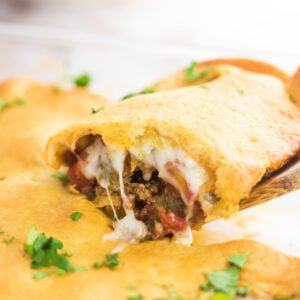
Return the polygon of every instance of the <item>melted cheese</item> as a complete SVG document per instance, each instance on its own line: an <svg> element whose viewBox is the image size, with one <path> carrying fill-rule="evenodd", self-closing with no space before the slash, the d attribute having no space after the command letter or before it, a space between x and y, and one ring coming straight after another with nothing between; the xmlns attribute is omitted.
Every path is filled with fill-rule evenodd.
<svg viewBox="0 0 300 300"><path fill-rule="evenodd" d="M174 186L180 193L183 200L185 201L186 205L193 204L187 198L186 193L183 188L174 177L168 170L166 166L168 162L176 162L176 166L183 175L188 186L193 195L193 200L195 200L199 192L199 189L203 183L207 181L208 177L204 169L196 163L193 159L189 157L180 149L174 148L156 149L149 144L145 144L142 148L134 148L130 149L130 153L137 157L142 159L145 163L154 167L159 171L159 177L163 179L167 182Z"/></svg>
<svg viewBox="0 0 300 300"><path fill-rule="evenodd" d="M142 240L147 234L147 229L144 223L136 219L130 202L125 192L123 178L124 163L126 155L125 151L121 149L112 151L105 146L99 137L93 144L86 148L87 156L84 174L89 178L96 178L99 185L105 189L116 220L114 223L114 232L107 234L102 238L105 240L110 239L120 239L129 243L136 243ZM133 148L129 150L129 153L145 163L145 164L155 168L159 173L159 177L174 186L180 193L188 208L186 218L189 219L194 201L197 197L201 186L208 178L204 169L200 166L191 158L186 155L181 149L175 148L156 149L150 144L146 144L141 148ZM118 173L120 193L126 215L123 219L119 220L110 197L108 189L109 185L109 178L106 178L104 171L100 167L101 161L109 165ZM174 239L176 243L187 245L192 244L192 232L189 225L186 230L174 233ZM189 200L185 188L167 167L167 163L173 163L178 171L182 174L189 191ZM151 174L144 174L145 177L150 179Z"/></svg>
<svg viewBox="0 0 300 300"><path fill-rule="evenodd" d="M132 210L131 210L126 213L126 216L122 219L117 221L114 225L114 231L103 236L103 240L113 240L120 239L129 243L137 243L139 242L146 237L147 233L147 229L145 224L143 222L139 221L136 219Z"/></svg>

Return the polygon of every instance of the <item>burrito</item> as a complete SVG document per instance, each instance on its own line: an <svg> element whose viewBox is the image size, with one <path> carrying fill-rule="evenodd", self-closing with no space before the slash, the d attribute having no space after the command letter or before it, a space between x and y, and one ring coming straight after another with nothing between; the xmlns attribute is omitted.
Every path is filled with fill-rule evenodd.
<svg viewBox="0 0 300 300"><path fill-rule="evenodd" d="M246 71L240 68L221 64L214 67L215 76L207 82L193 86L136 96L104 109L100 112L68 127L49 139L46 154L48 163L55 168L65 166L71 185L99 207L103 207L113 219L114 232L105 237L109 239L122 239L130 243L135 243L145 239L156 240L171 236L177 243L192 244L191 227L199 228L202 224L220 216L227 217L238 210L240 201L249 195L254 186L265 177L277 170L298 153L300 144L300 116L297 109L290 100L283 81L273 76Z"/></svg>
<svg viewBox="0 0 300 300"><path fill-rule="evenodd" d="M107 104L107 100L101 97L94 95L85 88L76 88L64 90L52 84L44 84L36 82L27 78L14 78L0 83L0 126L2 129L0 136L0 155L2 158L0 162L0 177L10 178L8 177L29 178L39 180L50 177L49 175L54 171L46 165L44 158L44 150L48 137L69 124L90 114L92 108L99 108Z"/></svg>

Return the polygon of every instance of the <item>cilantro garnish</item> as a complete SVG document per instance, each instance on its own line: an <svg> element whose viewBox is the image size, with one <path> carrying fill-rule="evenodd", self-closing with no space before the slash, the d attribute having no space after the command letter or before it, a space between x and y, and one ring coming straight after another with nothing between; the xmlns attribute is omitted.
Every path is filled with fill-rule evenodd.
<svg viewBox="0 0 300 300"><path fill-rule="evenodd" d="M65 271L74 271L74 268L66 257L66 256L59 252L63 247L63 243L59 240L53 237L47 238L44 233L40 234L37 232L35 226L32 226L28 231L26 244L24 246L24 250L30 255L32 260L31 263L31 268L36 269L44 267L55 266Z"/></svg>
<svg viewBox="0 0 300 300"><path fill-rule="evenodd" d="M15 239L15 237L13 236L9 238L6 238L8 237L3 238L3 242L7 244L8 245L12 243Z"/></svg>
<svg viewBox="0 0 300 300"><path fill-rule="evenodd" d="M240 95L244 95L244 93L245 93L243 89L237 89L237 91Z"/></svg>
<svg viewBox="0 0 300 300"><path fill-rule="evenodd" d="M21 98L17 98L17 99L11 102L8 102L3 99L0 99L0 111L4 111L6 109L13 106L22 106L28 103L27 102L26 100Z"/></svg>
<svg viewBox="0 0 300 300"><path fill-rule="evenodd" d="M210 299L216 300L220 300L224 299L225 300L229 299L230 300L235 298L235 296L247 296L250 291L250 286L242 287L238 287L238 283L240 274L240 270L245 267L248 256L248 254L233 254L229 256L228 261L231 265L227 269L219 271L209 272L206 274L207 280L208 278L208 283L200 286L200 290L205 291L210 291L212 290L216 292Z"/></svg>
<svg viewBox="0 0 300 300"><path fill-rule="evenodd" d="M0 181L5 180L7 178L3 176L1 178L0 176Z"/></svg>
<svg viewBox="0 0 300 300"><path fill-rule="evenodd" d="M104 109L104 107L100 107L98 108L92 108L91 110L91 114L95 114Z"/></svg>
<svg viewBox="0 0 300 300"><path fill-rule="evenodd" d="M37 280L42 279L51 275L52 272L36 272L35 274L34 272L33 278Z"/></svg>
<svg viewBox="0 0 300 300"><path fill-rule="evenodd" d="M121 100L125 100L133 97L139 95L143 94L147 94L154 93L155 91L154 89L150 88L148 88L136 93L131 93L124 96Z"/></svg>
<svg viewBox="0 0 300 300"><path fill-rule="evenodd" d="M0 234L3 234L4 232L2 228L0 228Z"/></svg>
<svg viewBox="0 0 300 300"><path fill-rule="evenodd" d="M90 84L91 80L91 78L87 73L83 73L85 74L82 74L76 77L74 80L75 85L79 87L86 87Z"/></svg>
<svg viewBox="0 0 300 300"><path fill-rule="evenodd" d="M111 269L115 269L120 263L118 259L118 254L116 253L112 254L107 254L105 258L104 265L109 268Z"/></svg>
<svg viewBox="0 0 300 300"><path fill-rule="evenodd" d="M65 185L69 183L69 179L66 173L59 171L57 172L56 172L53 174L51 175L55 178L59 180Z"/></svg>
<svg viewBox="0 0 300 300"><path fill-rule="evenodd" d="M197 62L193 61L187 70L186 69L185 75L187 80L191 81L195 81L203 78L209 73L215 70L214 69L214 68L210 66L202 68L197 74L195 71L195 70L198 64Z"/></svg>
<svg viewBox="0 0 300 300"><path fill-rule="evenodd" d="M78 220L81 218L83 214L80 212L73 212L70 216L73 221L77 221Z"/></svg>
<svg viewBox="0 0 300 300"><path fill-rule="evenodd" d="M102 263L98 262L94 262L93 267L94 268L96 268L97 269L102 267L104 265Z"/></svg>
<svg viewBox="0 0 300 300"><path fill-rule="evenodd" d="M248 255L249 254L233 254L229 256L228 261L232 264L240 268L244 268L247 261Z"/></svg>
<svg viewBox="0 0 300 300"><path fill-rule="evenodd" d="M129 290L133 291L131 290L137 290L137 287L133 285L128 285L126 289Z"/></svg>

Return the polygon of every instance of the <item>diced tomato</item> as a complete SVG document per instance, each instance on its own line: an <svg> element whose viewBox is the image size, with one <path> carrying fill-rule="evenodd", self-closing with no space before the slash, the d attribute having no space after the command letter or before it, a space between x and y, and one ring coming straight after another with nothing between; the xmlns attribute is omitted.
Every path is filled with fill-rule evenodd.
<svg viewBox="0 0 300 300"><path fill-rule="evenodd" d="M172 212L167 213L165 209L162 207L157 207L157 208L159 215L161 224L163 225L165 229L170 229L176 231L182 231L186 229L188 225L186 220L184 218L177 216Z"/></svg>
<svg viewBox="0 0 300 300"><path fill-rule="evenodd" d="M94 180L90 180L85 177L82 171L82 170L86 164L84 161L79 159L74 165L70 167L67 173L69 180L71 185L75 185L75 188L81 192L84 193L89 189L95 184Z"/></svg>
<svg viewBox="0 0 300 300"><path fill-rule="evenodd" d="M178 159L177 159L173 162L169 162L165 164L166 169L173 177L177 182L180 187L181 187L181 191L183 192L184 196L184 200L185 200L187 205L188 205L192 204L196 197L195 193L191 190L190 185L186 180L184 176L180 170L178 166L180 163Z"/></svg>

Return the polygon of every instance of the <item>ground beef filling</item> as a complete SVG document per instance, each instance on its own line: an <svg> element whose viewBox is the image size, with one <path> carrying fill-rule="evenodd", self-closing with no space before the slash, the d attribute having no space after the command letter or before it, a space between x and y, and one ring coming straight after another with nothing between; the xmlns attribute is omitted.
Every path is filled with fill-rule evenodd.
<svg viewBox="0 0 300 300"><path fill-rule="evenodd" d="M146 226L149 234L148 238L153 239L160 239L167 236L171 236L176 232L187 230L188 224L186 217L186 206L177 190L172 186L159 178L157 170L141 164L132 171L130 165L130 156L128 155L124 164L123 177L125 194L132 204L132 208L137 219L143 222ZM78 158L73 160L69 168L68 173L70 184L74 185L76 189L87 196L89 200L93 200L98 196L106 196L106 190L97 184L96 179L87 179L84 175L82 170L85 164L84 157L84 150L73 154ZM120 191L118 177L117 173L110 168L110 182L108 188L111 196L120 196ZM204 216L200 204L196 201L190 221L193 223L198 221ZM118 213L118 217L122 219L122 208L115 207Z"/></svg>

